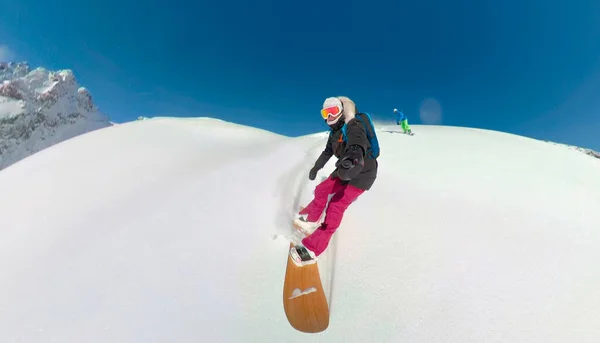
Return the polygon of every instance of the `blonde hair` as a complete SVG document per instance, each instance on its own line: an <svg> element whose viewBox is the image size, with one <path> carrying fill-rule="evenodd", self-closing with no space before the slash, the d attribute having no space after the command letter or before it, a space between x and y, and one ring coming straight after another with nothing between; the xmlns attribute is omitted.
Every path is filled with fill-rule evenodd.
<svg viewBox="0 0 600 343"><path fill-rule="evenodd" d="M337 97L342 103L344 110L345 118L345 122L348 123L351 119L355 118L356 112L356 106L353 100L352 101L349 97L343 96L337 96Z"/></svg>

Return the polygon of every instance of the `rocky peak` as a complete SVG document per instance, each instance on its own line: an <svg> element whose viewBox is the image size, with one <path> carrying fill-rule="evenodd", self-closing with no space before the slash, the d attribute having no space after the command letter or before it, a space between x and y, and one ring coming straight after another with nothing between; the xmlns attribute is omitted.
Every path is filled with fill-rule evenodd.
<svg viewBox="0 0 600 343"><path fill-rule="evenodd" d="M31 70L27 62L0 62L0 170L30 155L57 143L84 133L111 125L108 116L100 112L93 102L90 92L84 87L80 86L72 71L68 69L55 71L50 71L42 67Z"/></svg>

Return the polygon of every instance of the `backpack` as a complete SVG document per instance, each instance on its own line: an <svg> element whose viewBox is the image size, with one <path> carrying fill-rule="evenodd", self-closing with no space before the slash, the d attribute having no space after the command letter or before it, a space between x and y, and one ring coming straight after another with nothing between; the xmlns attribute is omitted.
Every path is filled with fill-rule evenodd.
<svg viewBox="0 0 600 343"><path fill-rule="evenodd" d="M366 158L375 159L379 157L380 153L380 149L376 133L372 119L369 113L358 113L355 117L357 121L362 122L365 127L366 134L370 144L370 147L367 151L365 155ZM346 128L346 124L342 128L343 140L347 143ZM367 124L363 119L364 115L368 120Z"/></svg>

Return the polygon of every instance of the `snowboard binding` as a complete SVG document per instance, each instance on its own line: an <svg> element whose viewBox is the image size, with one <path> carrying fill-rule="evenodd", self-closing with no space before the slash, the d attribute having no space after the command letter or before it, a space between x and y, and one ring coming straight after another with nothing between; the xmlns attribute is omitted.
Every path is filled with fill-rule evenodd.
<svg viewBox="0 0 600 343"><path fill-rule="evenodd" d="M312 264L316 263L317 259L315 255L310 251L303 246L299 245L293 246L290 250L290 257L296 266L301 267Z"/></svg>
<svg viewBox="0 0 600 343"><path fill-rule="evenodd" d="M294 220L293 225L296 230L297 234L303 238L310 236L319 226L320 225L320 221L315 223L309 222L303 217L305 216L299 216L298 218Z"/></svg>

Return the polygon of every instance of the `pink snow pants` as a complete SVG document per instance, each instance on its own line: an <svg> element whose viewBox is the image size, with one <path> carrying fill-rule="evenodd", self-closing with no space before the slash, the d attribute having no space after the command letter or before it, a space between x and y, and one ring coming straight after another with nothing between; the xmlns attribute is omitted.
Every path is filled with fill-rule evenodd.
<svg viewBox="0 0 600 343"><path fill-rule="evenodd" d="M310 236L306 237L302 240L302 244L318 256L326 249L332 236L340 225L345 211L353 201L354 201L365 191L348 184L345 185L341 183L340 179L329 177L318 185L315 189L314 198L299 214L308 214L307 221L316 222L320 217L327 204L327 201L330 194L334 194L329 203L323 223Z"/></svg>

